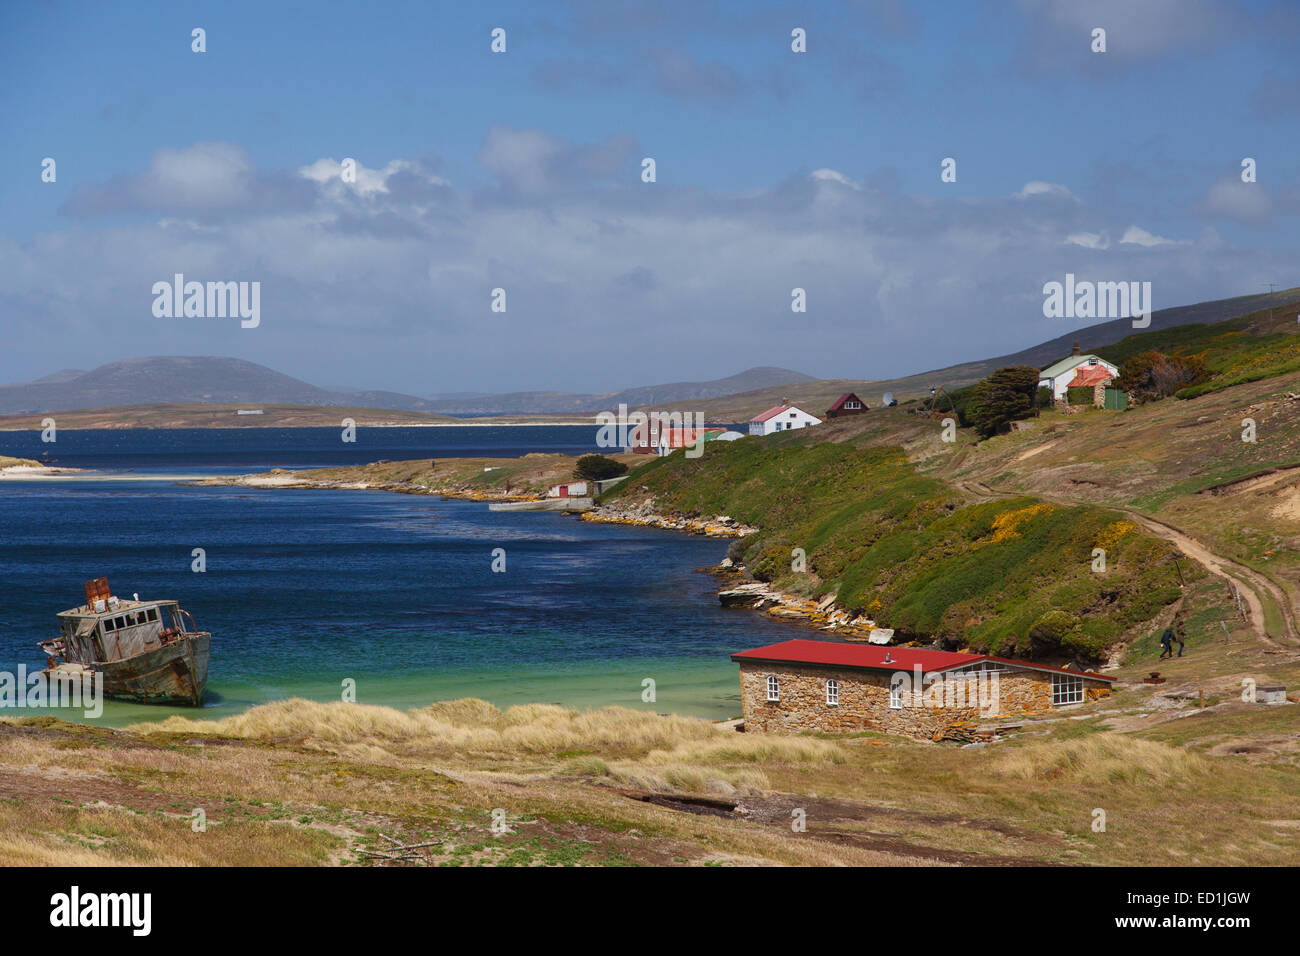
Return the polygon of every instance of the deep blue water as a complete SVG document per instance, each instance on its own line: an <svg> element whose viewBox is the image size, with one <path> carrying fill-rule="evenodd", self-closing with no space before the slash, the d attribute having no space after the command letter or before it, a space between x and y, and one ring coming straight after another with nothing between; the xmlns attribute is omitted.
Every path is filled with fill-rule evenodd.
<svg viewBox="0 0 1300 956"><path fill-rule="evenodd" d="M480 696L502 705L540 700L581 706L610 704L719 717L739 714L736 671L727 654L793 636L792 629L749 612L720 609L710 577L693 571L722 559L729 542L652 529L590 523L554 513L490 513L485 504L379 492L196 487L135 475L136 480L0 481L0 579L9 609L0 625L0 668L37 667L44 661L34 642L55 634L54 613L81 603L83 580L106 575L117 594L177 598L214 637L207 712L214 716L289 695L338 700L343 679L355 679L359 702L413 706L451 697ZM185 472L200 458L213 470L239 471L248 449L215 450L204 431L182 436L152 431L161 448L132 459L116 432L84 440L82 463L119 455L124 466L148 472L159 457L167 470ZM166 716L171 709L111 703L105 717L111 722ZM289 435L285 454L334 454L311 435ZM284 462L274 448L252 452L261 468ZM569 438L553 428L532 447L556 448ZM191 571L193 548L205 548L207 572ZM657 683L657 701L641 702L643 678ZM494 548L506 549L506 572L491 571ZM485 440L477 435L441 439L444 444ZM59 448L76 447L69 432L59 433ZM504 447L476 445L477 453L501 454ZM406 429L434 439L444 429ZM389 437L385 457L401 458ZM501 441L516 441L520 430L512 427Z"/></svg>
<svg viewBox="0 0 1300 956"><path fill-rule="evenodd" d="M196 472L318 467L426 457L518 457L530 452L578 454L599 451L596 445L597 428L594 424L554 426L480 426L356 428L354 443L343 442L341 428L109 429L88 430L56 430L56 442L42 443L40 430L0 432L0 455L27 458L69 467L127 469L152 472L183 470Z"/></svg>

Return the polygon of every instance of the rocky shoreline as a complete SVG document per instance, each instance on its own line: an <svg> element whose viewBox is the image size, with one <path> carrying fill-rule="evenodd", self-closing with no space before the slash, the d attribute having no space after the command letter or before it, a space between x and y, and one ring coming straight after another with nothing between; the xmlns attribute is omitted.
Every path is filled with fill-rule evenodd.
<svg viewBox="0 0 1300 956"><path fill-rule="evenodd" d="M760 610L775 619L804 624L818 630L830 632L849 640L889 643L894 631L877 627L875 621L863 615L855 615L836 605L833 594L816 601L782 591L751 577L745 568L727 557L717 567L702 569L724 585L717 595L723 607ZM630 506L601 505L579 516L580 520L654 527L713 537L741 538L759 530L725 515L695 518L665 515L654 511L650 501Z"/></svg>
<svg viewBox="0 0 1300 956"><path fill-rule="evenodd" d="M887 644L891 642L895 631L878 627L875 621L864 615L854 615L835 604L835 595L828 595L817 601L783 592L764 582L749 579L719 591L718 598L723 607L747 608L764 611L769 617L801 623L818 630L831 632L848 640ZM718 576L748 576L728 558L713 572Z"/></svg>
<svg viewBox="0 0 1300 956"><path fill-rule="evenodd" d="M737 521L729 516L721 515L710 518L695 518L667 516L654 512L649 501L629 507L601 505L580 515L580 520L660 528L713 537L743 537L754 533L759 529Z"/></svg>

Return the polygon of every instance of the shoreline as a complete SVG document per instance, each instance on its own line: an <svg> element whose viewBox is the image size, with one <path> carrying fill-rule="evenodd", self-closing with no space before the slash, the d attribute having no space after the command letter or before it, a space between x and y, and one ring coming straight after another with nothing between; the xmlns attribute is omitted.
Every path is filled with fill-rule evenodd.
<svg viewBox="0 0 1300 956"><path fill-rule="evenodd" d="M242 487L265 489L380 491L420 495L429 495L452 499L491 502L519 502L547 500L535 495L522 495L455 487L437 487L401 482L384 482L352 481L333 479L307 479L293 477L292 473L281 475L273 474L282 469L273 469L273 473L264 473L228 476L203 477L195 479L182 479L180 483L193 486Z"/></svg>

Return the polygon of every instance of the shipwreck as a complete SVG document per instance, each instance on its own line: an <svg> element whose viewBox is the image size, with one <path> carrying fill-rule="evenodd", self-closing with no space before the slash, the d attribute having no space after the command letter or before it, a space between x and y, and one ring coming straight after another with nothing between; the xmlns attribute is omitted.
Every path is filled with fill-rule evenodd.
<svg viewBox="0 0 1300 956"><path fill-rule="evenodd" d="M211 633L197 630L191 615L174 600L140 600L138 594L128 601L111 594L106 577L84 582L86 604L58 613L60 636L40 643L47 657L47 675L89 670L102 674L104 694L111 698L136 702L200 706L203 700L209 660Z"/></svg>

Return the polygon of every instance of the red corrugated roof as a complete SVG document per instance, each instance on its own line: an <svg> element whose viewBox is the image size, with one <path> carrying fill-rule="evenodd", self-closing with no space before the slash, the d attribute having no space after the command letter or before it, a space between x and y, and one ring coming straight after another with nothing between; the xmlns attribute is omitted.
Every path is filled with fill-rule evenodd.
<svg viewBox="0 0 1300 956"><path fill-rule="evenodd" d="M829 407L828 411L833 411L841 407L844 402L850 398L854 398L858 401L865 407L866 403L854 393L848 392L842 395Z"/></svg>
<svg viewBox="0 0 1300 956"><path fill-rule="evenodd" d="M1074 378L1068 383L1068 387L1079 387L1094 386L1114 377L1112 373L1103 366L1080 366L1076 371Z"/></svg>
<svg viewBox="0 0 1300 956"><path fill-rule="evenodd" d="M731 655L733 661L796 663L890 671L920 669L922 673L939 672L988 660L1024 668L1062 673L1109 681L1115 678L1099 674L986 655L890 646L795 639ZM884 661L888 653L889 662Z"/></svg>
<svg viewBox="0 0 1300 956"><path fill-rule="evenodd" d="M749 420L752 422L763 422L794 407L787 405L778 405Z"/></svg>

